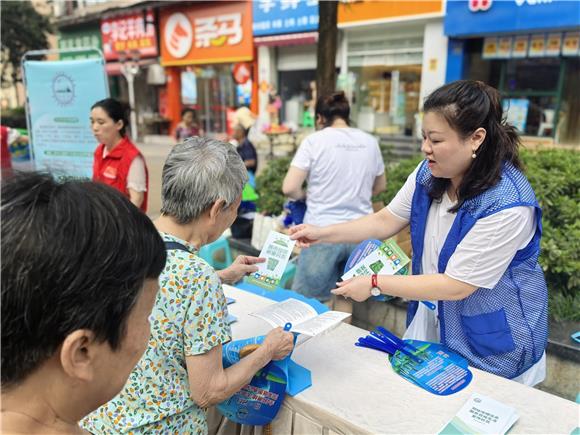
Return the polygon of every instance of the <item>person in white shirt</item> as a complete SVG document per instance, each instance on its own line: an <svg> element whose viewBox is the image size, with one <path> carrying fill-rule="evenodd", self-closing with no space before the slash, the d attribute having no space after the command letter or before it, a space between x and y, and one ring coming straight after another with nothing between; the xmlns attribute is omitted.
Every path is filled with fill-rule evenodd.
<svg viewBox="0 0 580 435"><path fill-rule="evenodd" d="M283 193L295 201L305 199L307 207L304 223L322 226L345 222L367 215L372 212L371 196L376 195L385 189L385 180L384 165L377 139L360 130L349 126L350 106L343 92L338 92L328 96L322 96L318 99L315 112L318 131L308 136L301 144L293 160L283 183ZM293 290L310 297L314 297L324 302L331 297L330 291L342 273L346 262L355 245L348 243L342 244L321 244L303 249L299 257L297 271L292 285ZM304 180L307 182L307 190L303 189Z"/></svg>
<svg viewBox="0 0 580 435"><path fill-rule="evenodd" d="M305 247L320 243L349 243L371 238L387 239L410 224L413 250L413 276L360 276L337 284L334 294L364 302L372 294L384 293L413 300L410 305L406 338L442 343L466 358L472 366L529 385L535 385L545 378L545 350L547 342L547 289L542 269L538 263L541 234L541 211L532 189L522 172L518 153L519 139L514 128L505 122L499 92L481 82L459 81L444 86L433 92L424 103L423 138L422 150L426 158L409 177L406 183L389 205L381 211L347 223L322 227L303 225L291 229L292 237Z"/></svg>

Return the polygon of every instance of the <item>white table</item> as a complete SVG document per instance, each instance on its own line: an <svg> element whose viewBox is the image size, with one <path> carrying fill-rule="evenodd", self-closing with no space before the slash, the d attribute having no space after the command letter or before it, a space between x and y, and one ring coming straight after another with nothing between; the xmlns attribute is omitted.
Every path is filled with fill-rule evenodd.
<svg viewBox="0 0 580 435"><path fill-rule="evenodd" d="M413 385L394 373L383 353L353 346L358 337L367 335L367 331L346 324L342 324L334 330L306 341L294 350L293 360L312 371L313 386L294 397L287 396L283 407L272 425L274 434L325 434L342 433L346 434L385 433L411 434L437 433L455 414L463 405L472 393L477 392L516 408L520 417L509 434L568 434L580 424L580 406L564 399L473 368L473 379L470 385L460 392L449 396L435 396ZM229 306L230 313L240 319L232 325L234 339L241 339L267 333L271 328L267 323L248 314L273 303L273 301L229 286L224 286L225 294L236 299L236 303ZM220 429L210 428L210 433L233 433L232 422L226 422ZM241 433L262 433L259 428L243 427Z"/></svg>

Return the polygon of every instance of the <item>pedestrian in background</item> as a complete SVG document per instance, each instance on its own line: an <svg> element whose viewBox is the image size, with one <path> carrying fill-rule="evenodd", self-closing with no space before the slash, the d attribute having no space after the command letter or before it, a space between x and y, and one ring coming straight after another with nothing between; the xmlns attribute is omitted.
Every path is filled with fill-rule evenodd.
<svg viewBox="0 0 580 435"><path fill-rule="evenodd" d="M148 173L144 157L135 145L131 142L126 133L127 119L125 106L115 99L107 98L92 105L90 118L92 131L99 144L94 152L93 175L93 180L104 183L113 187L129 198L131 202L146 213L147 207L148 185Z"/></svg>
<svg viewBox="0 0 580 435"><path fill-rule="evenodd" d="M198 136L203 136L203 131L199 126L196 119L196 115L194 109L187 107L182 110L181 115L181 121L176 128L174 137L177 143L182 142L187 139L191 137Z"/></svg>
<svg viewBox="0 0 580 435"><path fill-rule="evenodd" d="M165 264L166 254L162 240L151 221L118 192L107 186L91 182L71 181L57 183L51 175L26 172L3 181L1 196L1 246L2 250L1 281L1 432L35 434L60 433L82 433L78 421L119 392L147 346L150 330L148 319L159 287L158 278Z"/></svg>
<svg viewBox="0 0 580 435"><path fill-rule="evenodd" d="M377 140L370 135L349 125L350 106L343 92L338 92L331 95L319 97L315 108L317 131L304 139L293 160L283 183L283 194L295 200L306 200L307 209L304 218L305 223L320 226L325 226L352 220L372 212L371 197L383 191L385 187L384 163ZM328 301L331 296L330 291L342 274L346 262L355 245L348 243L343 244L321 244L306 248L301 251L298 261L298 265L292 289L309 297L314 297L322 301ZM351 306L342 304L337 309L350 310ZM307 192L302 189L304 181L307 181Z"/></svg>

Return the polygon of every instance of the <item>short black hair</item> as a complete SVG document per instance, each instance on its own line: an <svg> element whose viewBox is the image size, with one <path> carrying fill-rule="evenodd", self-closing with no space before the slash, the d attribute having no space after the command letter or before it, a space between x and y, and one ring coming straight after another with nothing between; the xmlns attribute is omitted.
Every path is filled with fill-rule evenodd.
<svg viewBox="0 0 580 435"><path fill-rule="evenodd" d="M182 119L183 117L186 113L187 113L191 112L193 115L194 117L194 119L196 114L194 109L190 107L186 107L182 109L181 114Z"/></svg>
<svg viewBox="0 0 580 435"><path fill-rule="evenodd" d="M119 132L123 138L126 134L126 128L128 124L128 117L129 107L125 104L115 99L111 98L107 98L96 102L92 105L91 110L98 107L104 110L107 114L114 122L123 121L123 126Z"/></svg>
<svg viewBox="0 0 580 435"><path fill-rule="evenodd" d="M157 279L165 266L166 253L162 239L150 219L120 193L107 185L85 181L67 181L59 184L50 174L32 172L18 174L3 182L1 190L1 362L1 388L9 388L20 383L56 351L68 334L79 329L88 329L94 332L97 339L108 342L112 349L117 349L125 334L127 319L139 296L146 278Z"/></svg>

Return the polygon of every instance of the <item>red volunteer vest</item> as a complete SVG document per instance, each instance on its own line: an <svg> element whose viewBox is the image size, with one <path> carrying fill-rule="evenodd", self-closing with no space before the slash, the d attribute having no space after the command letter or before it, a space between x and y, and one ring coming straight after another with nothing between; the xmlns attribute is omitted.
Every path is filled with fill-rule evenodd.
<svg viewBox="0 0 580 435"><path fill-rule="evenodd" d="M12 175L12 171L11 158L9 150L8 141L8 128L4 126L0 126L0 137L1 143L0 152L1 162L0 166L1 168L2 176L6 178Z"/></svg>
<svg viewBox="0 0 580 435"><path fill-rule="evenodd" d="M138 156L142 156L139 150L130 141L127 137L124 137L103 159L104 144L100 144L96 149L94 154L93 173L93 181L101 182L115 188L129 198L129 193L127 187L127 180L130 166L133 160ZM147 191L144 192L144 199L140 209L145 213L147 209L148 191L149 187L148 182L148 172L145 165Z"/></svg>

